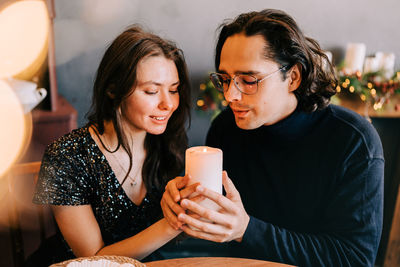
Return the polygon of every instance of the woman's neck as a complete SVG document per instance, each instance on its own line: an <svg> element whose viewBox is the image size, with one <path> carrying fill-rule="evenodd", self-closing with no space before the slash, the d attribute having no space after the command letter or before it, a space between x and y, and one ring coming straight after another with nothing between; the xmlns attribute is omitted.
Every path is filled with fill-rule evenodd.
<svg viewBox="0 0 400 267"><path fill-rule="evenodd" d="M125 135L127 144L133 153L137 154L143 152L144 154L144 141L147 133L143 130L139 131L123 124L121 130ZM107 120L104 124L104 129L105 127L104 134L101 136L106 139L106 142L109 147L107 148L112 151L116 149L118 144L118 140L117 133L112 122ZM118 149L122 149L121 147Z"/></svg>

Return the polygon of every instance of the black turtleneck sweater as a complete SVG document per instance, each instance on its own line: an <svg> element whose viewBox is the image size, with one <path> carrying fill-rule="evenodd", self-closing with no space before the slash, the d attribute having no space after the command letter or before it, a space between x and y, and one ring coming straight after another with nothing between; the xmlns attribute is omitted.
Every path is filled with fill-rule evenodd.
<svg viewBox="0 0 400 267"><path fill-rule="evenodd" d="M382 146L378 135L372 125L359 115L341 107L331 105L325 109L311 113L306 113L296 110L290 116L271 126L265 126L252 130L242 130L236 126L233 113L229 108L222 112L213 122L207 137L207 145L223 149L224 168L240 193L245 209L251 218L241 243L232 242L234 256L268 260L303 266L373 266L381 235L383 207L383 182L384 162Z"/></svg>

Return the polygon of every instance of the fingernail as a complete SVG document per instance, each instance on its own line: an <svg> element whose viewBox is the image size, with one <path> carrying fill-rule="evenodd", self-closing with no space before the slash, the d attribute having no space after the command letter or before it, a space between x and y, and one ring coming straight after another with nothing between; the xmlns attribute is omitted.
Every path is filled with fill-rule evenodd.
<svg viewBox="0 0 400 267"><path fill-rule="evenodd" d="M199 192L203 192L204 191L204 187L200 185L198 187L197 185L196 191Z"/></svg>
<svg viewBox="0 0 400 267"><path fill-rule="evenodd" d="M182 207L183 206L186 206L187 204L187 200L185 199L184 198L181 202Z"/></svg>

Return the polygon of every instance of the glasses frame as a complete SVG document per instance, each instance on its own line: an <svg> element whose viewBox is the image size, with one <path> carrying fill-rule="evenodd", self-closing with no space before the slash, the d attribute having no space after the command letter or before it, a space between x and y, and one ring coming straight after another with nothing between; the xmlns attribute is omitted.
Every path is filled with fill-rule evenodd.
<svg viewBox="0 0 400 267"><path fill-rule="evenodd" d="M256 94L258 91L258 84L271 76L279 71L286 70L287 66L283 66L273 72L265 75L263 78L259 79L253 75L249 74L237 74L232 77L234 78L228 78L228 86L226 90L222 87L216 85L213 81L212 76L216 76L218 77L221 75L228 75L224 73L218 73L216 72L210 73L209 77L215 88L219 91L223 93L227 91L229 88L232 80L237 90L239 90L242 94L251 95ZM255 80L257 87L254 93L251 93L245 92L241 89L239 87L235 79L239 76L243 76L244 75L249 76L255 79Z"/></svg>

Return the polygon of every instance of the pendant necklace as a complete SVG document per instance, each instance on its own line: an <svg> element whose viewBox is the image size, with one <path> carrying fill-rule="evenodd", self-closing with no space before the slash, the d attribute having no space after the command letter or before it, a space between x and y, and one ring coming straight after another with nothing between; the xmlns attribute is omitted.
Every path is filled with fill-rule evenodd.
<svg viewBox="0 0 400 267"><path fill-rule="evenodd" d="M128 180L129 178L129 183L131 187L132 188L133 188L137 185L137 181L136 180L139 173L141 169L142 168L138 168L138 169L133 177L130 174L130 172L127 176ZM114 154L116 151L113 153L107 151L114 159L117 163L123 172L127 173L127 171L124 166L123 167L119 160ZM108 143L108 142L105 137L104 139L108 147L111 148L111 147ZM132 169L131 170L132 172Z"/></svg>

